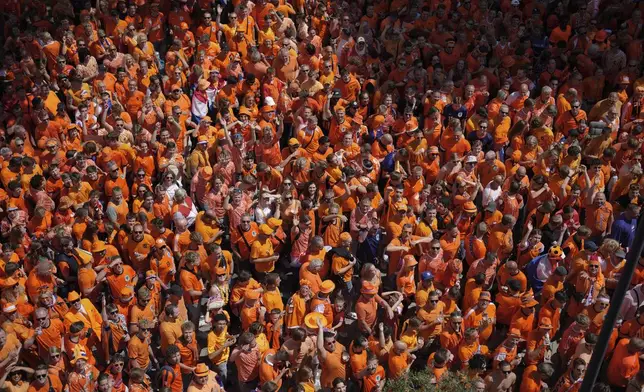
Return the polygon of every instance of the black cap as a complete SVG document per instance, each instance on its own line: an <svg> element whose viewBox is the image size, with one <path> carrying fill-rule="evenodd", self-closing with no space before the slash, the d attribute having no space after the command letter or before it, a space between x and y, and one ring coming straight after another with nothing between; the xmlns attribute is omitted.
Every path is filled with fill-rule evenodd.
<svg viewBox="0 0 644 392"><path fill-rule="evenodd" d="M584 244L584 249L590 251L590 252L594 252L597 251L598 247L595 242L591 241L585 241Z"/></svg>

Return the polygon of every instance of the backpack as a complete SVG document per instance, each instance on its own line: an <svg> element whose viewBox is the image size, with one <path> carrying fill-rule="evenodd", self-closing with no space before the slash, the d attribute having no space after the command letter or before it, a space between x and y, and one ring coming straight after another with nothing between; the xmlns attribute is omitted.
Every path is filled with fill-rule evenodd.
<svg viewBox="0 0 644 392"><path fill-rule="evenodd" d="M165 366L162 366L157 375L157 381L156 385L160 387L163 386L162 378L163 376L163 370L167 370L172 376L172 380L167 384L172 385L176 378L176 376L175 372L173 368L167 365L163 365Z"/></svg>

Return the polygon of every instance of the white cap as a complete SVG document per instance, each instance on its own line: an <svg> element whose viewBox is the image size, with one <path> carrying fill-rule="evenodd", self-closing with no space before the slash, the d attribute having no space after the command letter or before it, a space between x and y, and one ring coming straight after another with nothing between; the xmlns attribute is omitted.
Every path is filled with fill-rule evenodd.
<svg viewBox="0 0 644 392"><path fill-rule="evenodd" d="M465 162L468 163L477 163L478 161L478 159L474 156L471 155L467 157Z"/></svg>
<svg viewBox="0 0 644 392"><path fill-rule="evenodd" d="M275 102L273 98L269 96L265 98L264 104L270 106L275 106Z"/></svg>

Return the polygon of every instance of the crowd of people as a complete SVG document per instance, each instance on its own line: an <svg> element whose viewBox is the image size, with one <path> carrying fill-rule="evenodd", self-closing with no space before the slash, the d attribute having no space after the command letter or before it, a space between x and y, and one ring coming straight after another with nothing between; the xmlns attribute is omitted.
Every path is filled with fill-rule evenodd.
<svg viewBox="0 0 644 392"><path fill-rule="evenodd" d="M229 0L7 0L0 4L3 35L0 64L0 390L37 392L252 391L394 392L399 380L423 379L439 388L459 376L463 391L578 392L635 237L643 199L644 81L642 53L644 1L454 0L389 0ZM594 391L644 391L644 309L644 258L642 254L619 314Z"/></svg>

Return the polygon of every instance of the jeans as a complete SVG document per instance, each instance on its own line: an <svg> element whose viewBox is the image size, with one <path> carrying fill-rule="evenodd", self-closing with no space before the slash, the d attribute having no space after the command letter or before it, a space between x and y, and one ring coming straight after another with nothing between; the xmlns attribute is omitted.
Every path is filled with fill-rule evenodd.
<svg viewBox="0 0 644 392"><path fill-rule="evenodd" d="M227 362L223 362L223 363L217 365L213 364L210 368L217 373L221 380L224 385L226 384L227 378Z"/></svg>

